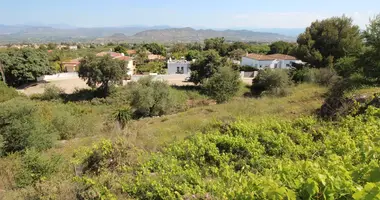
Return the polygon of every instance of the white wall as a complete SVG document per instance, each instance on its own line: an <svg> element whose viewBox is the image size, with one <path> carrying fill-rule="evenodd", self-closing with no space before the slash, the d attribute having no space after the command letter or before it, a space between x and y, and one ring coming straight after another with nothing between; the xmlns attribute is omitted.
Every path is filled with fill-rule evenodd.
<svg viewBox="0 0 380 200"><path fill-rule="evenodd" d="M50 75L45 75L37 78L37 81L46 81L61 80L77 78L79 77L77 72L68 72L66 73L61 73Z"/></svg>
<svg viewBox="0 0 380 200"><path fill-rule="evenodd" d="M177 74L177 70L178 68L181 72L182 67L183 69L183 74L190 74L190 68L191 64L189 63L172 62L168 62L168 69L167 73L170 74Z"/></svg>
<svg viewBox="0 0 380 200"><path fill-rule="evenodd" d="M274 60L257 60L245 57L242 58L241 66L250 66L255 67L259 69L263 69L267 67L272 68L274 68L276 63L278 63Z"/></svg>
<svg viewBox="0 0 380 200"><path fill-rule="evenodd" d="M128 61L126 62L128 62L127 65L128 72L126 73L129 75L134 75L135 74L135 70L136 68L134 64L134 61L132 60Z"/></svg>

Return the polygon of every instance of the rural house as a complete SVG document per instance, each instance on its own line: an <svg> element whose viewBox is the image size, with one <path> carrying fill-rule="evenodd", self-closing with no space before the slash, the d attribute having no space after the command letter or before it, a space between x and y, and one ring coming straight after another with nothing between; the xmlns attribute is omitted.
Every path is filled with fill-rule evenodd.
<svg viewBox="0 0 380 200"><path fill-rule="evenodd" d="M171 58L167 61L168 73L169 74L190 74L190 70L191 62L184 59L180 60L172 60Z"/></svg>
<svg viewBox="0 0 380 200"><path fill-rule="evenodd" d="M67 72L74 72L78 71L79 63L80 65L80 59L82 58L76 58L78 59L74 59L67 62L62 62L64 70Z"/></svg>
<svg viewBox="0 0 380 200"><path fill-rule="evenodd" d="M292 67L292 63L301 63L303 62L299 60L292 56L281 54L275 54L269 55L257 54L251 53L253 54L248 54L242 58L241 65L242 66L249 66L254 67L258 69L271 68L277 68L284 69Z"/></svg>

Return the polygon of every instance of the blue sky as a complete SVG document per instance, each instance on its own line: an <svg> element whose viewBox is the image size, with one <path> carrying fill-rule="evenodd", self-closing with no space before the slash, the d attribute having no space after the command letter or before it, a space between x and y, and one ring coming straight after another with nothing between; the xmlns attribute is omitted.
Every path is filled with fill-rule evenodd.
<svg viewBox="0 0 380 200"><path fill-rule="evenodd" d="M344 14L353 18L355 23L364 28L369 18L380 12L380 0L258 0L161 0L0 0L0 24L67 24L80 27L118 26L137 25L165 25L185 27L185 26L209 28L301 28L309 25L312 21L333 16L340 16Z"/></svg>

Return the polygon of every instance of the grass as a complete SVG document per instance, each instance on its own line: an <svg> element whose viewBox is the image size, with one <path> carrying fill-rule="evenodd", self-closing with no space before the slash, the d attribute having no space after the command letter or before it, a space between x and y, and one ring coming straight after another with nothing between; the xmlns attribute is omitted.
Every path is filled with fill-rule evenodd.
<svg viewBox="0 0 380 200"><path fill-rule="evenodd" d="M236 120L240 118L253 122L259 122L268 118L280 118L289 120L312 114L322 105L324 96L327 90L320 86L304 84L295 87L293 92L290 96L279 98L273 97L251 98L243 97L243 95L248 89L242 88L241 97L237 97L228 103L223 104L194 107L184 112L161 117L147 118L133 121L128 124L126 129L122 131L116 127L114 123L109 120L106 113L113 109L112 106L103 105L99 107L88 104L82 105L77 102L78 106L90 107L96 110L95 113L99 119L108 122L103 125L102 133L64 141L60 141L51 149L43 153L46 155L61 155L64 161L58 173L48 180L43 182L41 188L31 187L23 189L10 190L10 185L12 185L12 175L8 174L13 170L6 170L0 171L0 180L7 180L0 182L0 200L5 199L22 199L26 197L25 194L35 193L39 194L46 193L55 193L57 199L70 199L71 197L67 195L72 193L75 188L75 184L71 181L74 176L72 163L70 162L74 153L77 149L84 147L89 147L103 139L108 139L115 140L119 138L125 139L129 143L133 145L138 152L142 151L145 158L147 153L161 150L165 145L177 140L181 140L195 133L209 128L211 123L217 121L229 121ZM11 169L19 157L15 156L15 160L10 157L0 159L0 167L3 169ZM49 184L56 186L55 188L49 188ZM135 151L130 153L138 157ZM195 95L195 91L190 90L189 92Z"/></svg>

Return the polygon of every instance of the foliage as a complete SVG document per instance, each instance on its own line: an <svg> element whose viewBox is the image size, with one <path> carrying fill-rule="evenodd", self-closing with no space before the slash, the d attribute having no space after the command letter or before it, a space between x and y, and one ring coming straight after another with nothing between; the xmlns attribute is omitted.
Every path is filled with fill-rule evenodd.
<svg viewBox="0 0 380 200"><path fill-rule="evenodd" d="M203 80L209 78L215 73L217 72L220 67L224 64L222 59L219 55L215 50L210 50L202 53L201 57L191 64L191 74L190 81L194 82L196 84L202 83Z"/></svg>
<svg viewBox="0 0 380 200"><path fill-rule="evenodd" d="M253 79L251 90L253 94L257 94L260 95L264 93L264 94L268 94L278 96L285 96L289 94L289 90L292 85L288 70L278 69L266 69L260 71L255 79Z"/></svg>
<svg viewBox="0 0 380 200"><path fill-rule="evenodd" d="M221 103L225 102L229 100L236 95L239 90L241 82L240 79L240 75L238 72L227 66L228 67L223 67L209 79L204 83L203 87L207 94L219 103Z"/></svg>
<svg viewBox="0 0 380 200"><path fill-rule="evenodd" d="M114 48L114 52L121 53L122 53L127 56L128 56L127 49L123 46L119 45Z"/></svg>
<svg viewBox="0 0 380 200"><path fill-rule="evenodd" d="M90 55L85 57L81 60L78 73L79 77L85 80L88 86L95 88L98 84L102 84L100 86L100 90L104 91L104 95L108 95L110 84L116 84L120 83L127 72L125 66L125 62L117 59L114 59L108 55L101 57L97 57Z"/></svg>
<svg viewBox="0 0 380 200"><path fill-rule="evenodd" d="M185 56L185 57L187 61L191 61L196 60L200 58L202 54L201 51L195 50L189 50Z"/></svg>
<svg viewBox="0 0 380 200"><path fill-rule="evenodd" d="M165 64L164 62L154 61L155 62L151 62L137 66L137 71L138 73L142 73L146 72L155 73L164 74L165 72L164 68Z"/></svg>
<svg viewBox="0 0 380 200"><path fill-rule="evenodd" d="M353 74L362 72L361 68L358 62L357 63L358 59L357 57L345 57L338 59L335 65L334 64L334 68L338 75L345 78L350 76Z"/></svg>
<svg viewBox="0 0 380 200"><path fill-rule="evenodd" d="M13 88L9 87L6 85L1 81L0 84L0 103L10 100L19 96L19 93Z"/></svg>
<svg viewBox="0 0 380 200"><path fill-rule="evenodd" d="M269 120L262 123L251 123L243 121L216 124L217 129L203 133L198 133L183 141L176 142L168 147L161 153L157 153L149 160L137 168L133 168L121 181L122 189L126 195L139 199L171 199L184 198L227 199L362 199L366 197L370 198L380 194L378 188L379 180L379 149L377 141L370 139L379 137L380 122L379 118L380 110L370 107L364 115L353 117L348 117L335 124L328 122L319 121L311 117L299 119L293 122Z"/></svg>
<svg viewBox="0 0 380 200"><path fill-rule="evenodd" d="M63 89L58 87L54 85L47 85L45 88L44 92L39 96L39 99L42 100L46 101L57 100L61 99L64 93Z"/></svg>
<svg viewBox="0 0 380 200"><path fill-rule="evenodd" d="M334 70L335 69L325 68L320 68L322 69L314 70L315 82L323 86L330 86L332 85L339 80L339 78Z"/></svg>
<svg viewBox="0 0 380 200"><path fill-rule="evenodd" d="M205 47L204 49L205 51L210 50L214 50L218 52L220 56L226 56L228 53L228 45L229 44L225 43L225 39L223 37L221 38L215 38L205 39L204 41Z"/></svg>
<svg viewBox="0 0 380 200"><path fill-rule="evenodd" d="M136 50L136 55L134 60L136 61L136 66L141 65L148 62L149 61L148 58L148 52L146 48L142 47L141 47Z"/></svg>
<svg viewBox="0 0 380 200"><path fill-rule="evenodd" d="M273 43L268 47L270 47L270 51L269 54L284 54L288 55L293 53L293 49L297 46L293 44L283 41L278 41Z"/></svg>
<svg viewBox="0 0 380 200"><path fill-rule="evenodd" d="M251 46L247 49L248 53L266 54L270 51L270 47L268 45L260 44L252 44L254 45L249 45Z"/></svg>
<svg viewBox="0 0 380 200"><path fill-rule="evenodd" d="M114 115L116 120L120 125L123 130L127 124L127 123L131 121L133 116L133 113L130 107L125 107L117 110Z"/></svg>
<svg viewBox="0 0 380 200"><path fill-rule="evenodd" d="M55 156L50 159L41 156L38 151L32 150L27 150L22 157L22 163L20 171L16 175L16 183L18 187L25 187L31 185L48 178L50 176L55 172L56 172L61 161L61 157Z"/></svg>
<svg viewBox="0 0 380 200"><path fill-rule="evenodd" d="M366 31L364 32L364 36L367 44L369 48L366 49L365 53L361 56L360 60L360 64L361 62L363 66L363 71L366 76L370 78L374 78L378 80L377 81L379 84L380 70L380 15L377 15L376 17L372 19L367 27Z"/></svg>
<svg viewBox="0 0 380 200"><path fill-rule="evenodd" d="M298 47L296 52L297 58L319 68L322 67L331 67L339 59L346 56L356 56L361 52L362 46L362 39L360 33L360 28L357 26L352 24L352 19L345 16L340 17L335 17L319 21L313 22L310 27L308 27L304 33L299 36L297 41Z"/></svg>
<svg viewBox="0 0 380 200"><path fill-rule="evenodd" d="M184 109L184 105L185 101L184 96L180 95L180 93L175 92L166 82L160 81L156 81L152 80L152 77L141 78L137 83L130 83L126 88L130 93L128 96L131 106L134 110L135 117L144 117L159 116L172 113L177 112Z"/></svg>
<svg viewBox="0 0 380 200"><path fill-rule="evenodd" d="M162 44L152 43L147 43L149 44L144 44L143 47L144 47L153 54L160 55L161 55L165 56L166 54L166 49Z"/></svg>
<svg viewBox="0 0 380 200"><path fill-rule="evenodd" d="M23 151L28 148L34 148L37 150L43 150L51 147L56 136L56 134L50 125L50 124L43 120L37 111L37 106L35 103L29 102L27 100L17 99L13 101L8 101L0 104L0 135L2 135L3 141L3 146L0 153L5 154L14 152Z"/></svg>
<svg viewBox="0 0 380 200"><path fill-rule="evenodd" d="M39 50L25 48L20 50L16 49L11 49L7 51L0 54L0 60L2 61L4 69L4 73L6 78L7 84L13 86L19 86L26 83L33 82L37 81L37 78L43 75L51 73L54 69L50 66L46 52Z"/></svg>
<svg viewBox="0 0 380 200"><path fill-rule="evenodd" d="M240 61L242 57L246 55L246 51L241 49L237 49L235 50L234 50L230 52L229 53L230 58L235 59L233 60L238 60Z"/></svg>

